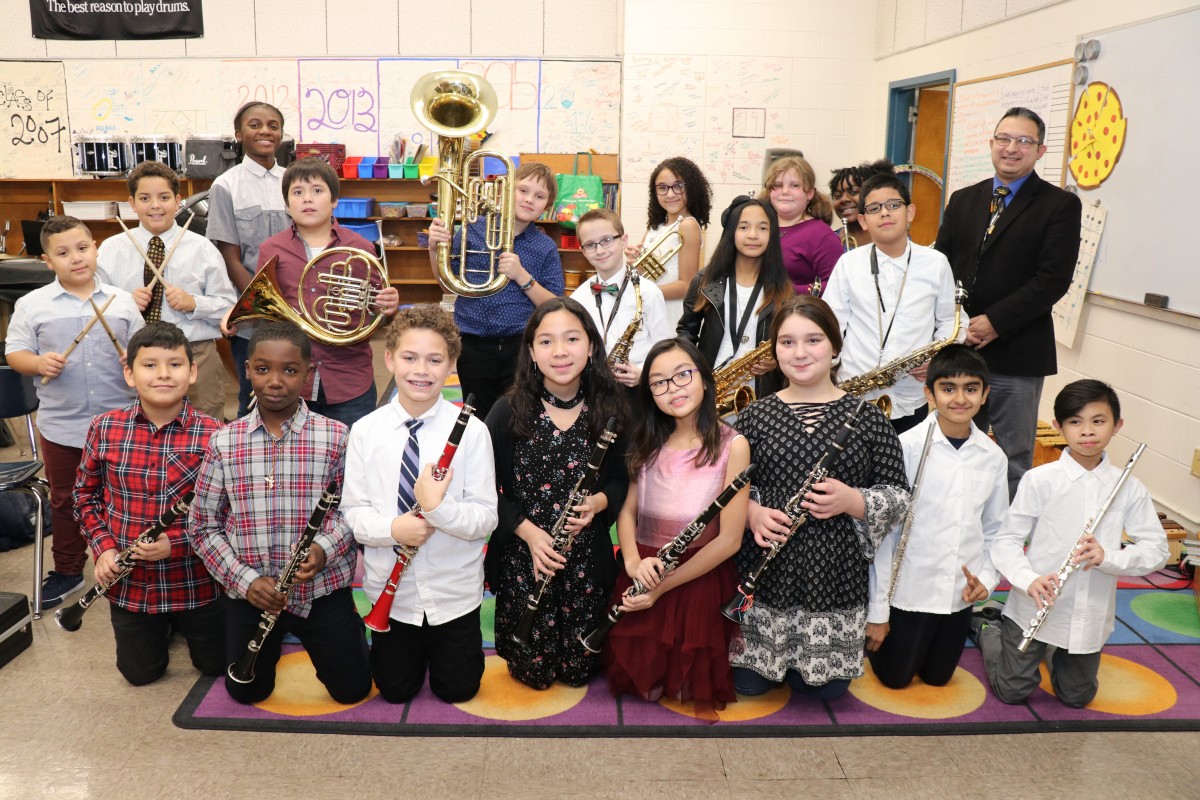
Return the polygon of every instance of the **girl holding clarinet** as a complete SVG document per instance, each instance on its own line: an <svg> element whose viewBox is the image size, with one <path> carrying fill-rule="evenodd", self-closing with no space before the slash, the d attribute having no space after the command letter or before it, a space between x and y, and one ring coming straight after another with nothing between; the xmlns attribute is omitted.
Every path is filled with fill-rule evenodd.
<svg viewBox="0 0 1200 800"><path fill-rule="evenodd" d="M611 630L603 658L612 694L633 693L653 703L665 696L718 710L736 699L727 651L738 627L721 616L718 608L738 582L730 559L740 546L749 492L738 492L688 547L677 567L663 577L664 565L657 552L681 532L750 464L750 448L745 438L719 420L716 409L716 388L709 364L686 338L658 342L649 352L637 391L643 412L629 444L630 489L617 521L625 574L619 577L612 599L629 618ZM627 595L635 579L648 591Z"/></svg>
<svg viewBox="0 0 1200 800"><path fill-rule="evenodd" d="M603 340L586 309L570 298L554 298L535 308L524 331L513 388L492 407L485 423L491 432L499 497L499 523L490 540L485 562L485 576L496 598L495 635L497 653L506 660L512 677L536 689L548 688L556 679L574 687L588 683L599 662L583 649L580 639L600 622L615 579L616 569L609 530L624 501L627 485L621 436L604 454L594 486L581 504L566 508L573 487L595 459L609 418L623 425L626 415L625 396L607 367ZM543 575L553 575L534 613L528 640L520 645L512 638ZM557 551L550 533L561 517L574 540L566 552Z"/></svg>
<svg viewBox="0 0 1200 800"><path fill-rule="evenodd" d="M843 695L852 679L862 674L870 563L880 540L907 509L908 487L900 444L885 416L875 406L865 405L836 388L836 373L842 341L836 318L823 300L805 295L790 298L778 309L773 326L774 355L787 382L786 388L749 406L738 419L738 429L749 441L752 461L758 466L748 510L748 530L734 562L744 578L762 563L765 550L774 542L786 543L759 576L753 594L742 594L735 616L741 617L742 639L735 639L731 651L735 688L743 695L760 695L785 682L794 690L825 701ZM815 481L790 515L783 510L827 451L828 475ZM841 445L846 425L853 426L841 450L830 445L835 436ZM785 535L802 513L807 517L790 539Z"/></svg>

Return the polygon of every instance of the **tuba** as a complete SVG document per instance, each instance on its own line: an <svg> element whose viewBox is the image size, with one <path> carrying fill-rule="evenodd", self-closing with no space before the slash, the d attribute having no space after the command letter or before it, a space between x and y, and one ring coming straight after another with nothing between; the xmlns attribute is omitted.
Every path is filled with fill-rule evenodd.
<svg viewBox="0 0 1200 800"><path fill-rule="evenodd" d="M369 338L384 318L372 310L377 294L389 286L387 271L374 255L353 247L333 247L318 253L306 264L299 279L297 297L298 312L287 302L277 277L277 256L270 259L257 273L229 312L226 321L227 325L250 319L267 319L295 323L310 339L328 345L350 345ZM302 291L310 272L315 272L321 293Z"/></svg>
<svg viewBox="0 0 1200 800"><path fill-rule="evenodd" d="M437 217L453 234L457 208L461 205L461 228L457 271L452 263L452 241L439 244L436 253L437 271L440 283L459 296L482 297L497 293L507 285L509 279L497 270L499 254L512 251L514 234L515 190L512 161L499 151L477 150L464 157L464 143L466 138L485 129L496 114L497 98L493 87L483 77L460 71L441 71L427 74L417 81L410 96L412 111L420 123L438 135ZM476 161L486 157L497 159L505 166L506 173L489 181L469 174ZM481 217L485 217L485 249L473 251L467 249L467 226ZM487 255L488 269L471 268L468 263L472 254ZM483 280L473 282L467 278L470 274L483 275Z"/></svg>
<svg viewBox="0 0 1200 800"><path fill-rule="evenodd" d="M662 237L657 240L653 246L644 250L630 266L635 271L640 272L653 281L657 281L665 271L665 263L682 249L684 242L683 236L680 232L681 219L673 223L664 230Z"/></svg>

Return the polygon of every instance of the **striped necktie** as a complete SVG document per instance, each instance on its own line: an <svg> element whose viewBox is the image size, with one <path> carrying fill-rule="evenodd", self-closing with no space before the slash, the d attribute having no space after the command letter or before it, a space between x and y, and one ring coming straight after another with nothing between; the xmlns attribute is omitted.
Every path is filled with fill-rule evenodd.
<svg viewBox="0 0 1200 800"><path fill-rule="evenodd" d="M404 424L408 427L409 436L402 457L401 470L398 488L397 500L398 514L403 515L413 508L415 504L414 488L419 472L419 444L417 438L417 432L423 424L422 420L414 418L407 420Z"/></svg>
<svg viewBox="0 0 1200 800"><path fill-rule="evenodd" d="M1007 187L1002 185L996 188L992 197L989 208L989 222L980 246L980 252L986 249L987 243L1006 207L1005 199L1012 191Z"/></svg>

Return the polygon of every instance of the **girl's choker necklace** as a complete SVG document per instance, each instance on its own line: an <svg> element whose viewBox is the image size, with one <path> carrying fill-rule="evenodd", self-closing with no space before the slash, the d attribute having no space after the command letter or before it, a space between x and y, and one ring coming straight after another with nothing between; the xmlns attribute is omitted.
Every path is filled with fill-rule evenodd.
<svg viewBox="0 0 1200 800"><path fill-rule="evenodd" d="M575 396L568 400L564 400L553 394L543 385L541 389L541 397L543 400L556 408L567 410L573 408L583 401L584 397L584 392L581 384Z"/></svg>

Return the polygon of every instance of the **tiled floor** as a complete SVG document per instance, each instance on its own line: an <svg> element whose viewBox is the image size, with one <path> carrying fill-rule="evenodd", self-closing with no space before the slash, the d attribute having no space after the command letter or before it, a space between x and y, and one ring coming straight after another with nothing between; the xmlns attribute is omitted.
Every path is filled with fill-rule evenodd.
<svg viewBox="0 0 1200 800"><path fill-rule="evenodd" d="M69 635L54 624L51 613L35 624L33 646L0 671L0 799L73 798L153 799L285 797L299 800L399 798L649 798L653 800L847 798L964 798L1170 800L1200 797L1200 733L1056 734L985 736L759 739L614 739L410 738L240 733L176 729L169 719L196 679L182 642L176 642L169 671L162 681L144 688L129 687L116 671L106 602L91 608L80 631ZM30 592L33 556L28 548L0 554L0 589ZM0 461L16 459L16 449L2 449Z"/></svg>

